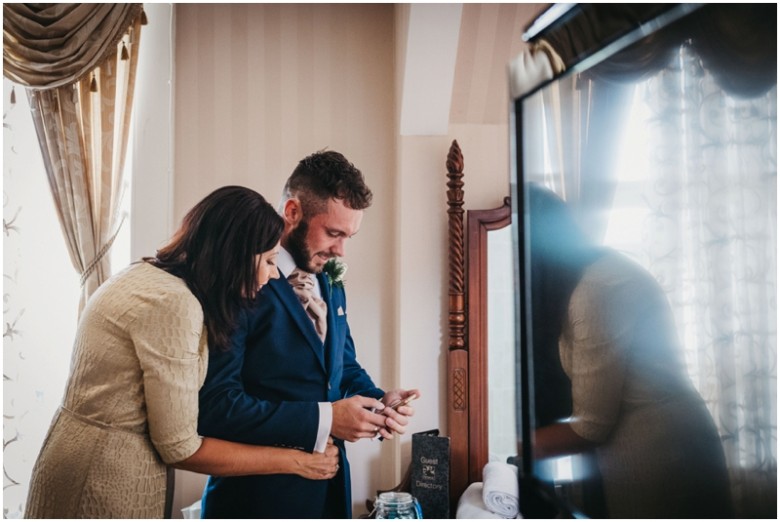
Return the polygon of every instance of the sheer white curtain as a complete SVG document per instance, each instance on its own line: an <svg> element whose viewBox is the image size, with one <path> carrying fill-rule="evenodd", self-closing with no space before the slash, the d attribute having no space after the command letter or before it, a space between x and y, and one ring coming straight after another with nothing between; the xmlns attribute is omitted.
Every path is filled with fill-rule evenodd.
<svg viewBox="0 0 780 522"><path fill-rule="evenodd" d="M140 30L144 20L142 4L3 4L4 137L4 343L4 422L3 483L4 518L21 517L26 495L30 473L65 386L80 293L81 305L110 273L109 251L119 224L124 161L129 126ZM69 258L81 277L81 289L71 270L59 272ZM9 79L18 85L13 92ZM28 149L38 141L33 153Z"/></svg>
<svg viewBox="0 0 780 522"><path fill-rule="evenodd" d="M776 86L761 96L740 99L725 93L689 46L682 46L669 67L636 88L636 107L643 106L651 132L644 135L645 157L631 157L632 164L644 163L647 169L642 192L647 210L637 254L665 289L674 309L690 375L708 405L722 437L731 476L738 513L750 507L742 505L758 474L776 481L777 371L776 344L777 288ZM771 491L756 491L752 494L777 494Z"/></svg>
<svg viewBox="0 0 780 522"><path fill-rule="evenodd" d="M601 242L607 227L606 216L601 211L612 199L616 181L615 148L629 122L629 101L633 88L632 84L613 82L597 82L583 75L571 75L562 78L540 92L537 106L531 109L542 113L538 121L544 121L543 139L545 155L540 169L544 172L544 183L567 201L575 215L593 240Z"/></svg>
<svg viewBox="0 0 780 522"><path fill-rule="evenodd" d="M49 188L29 107L25 96L18 96L15 104L9 103L13 84L4 77L3 86L3 319L5 326L3 330L3 518L21 518L32 468L53 416L61 401L69 368L72 341L75 333L80 289L78 276L74 274Z"/></svg>

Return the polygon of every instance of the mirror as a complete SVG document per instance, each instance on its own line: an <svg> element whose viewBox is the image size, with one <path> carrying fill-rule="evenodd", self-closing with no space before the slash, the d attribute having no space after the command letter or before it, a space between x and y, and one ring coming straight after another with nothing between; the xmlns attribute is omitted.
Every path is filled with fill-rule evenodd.
<svg viewBox="0 0 780 522"><path fill-rule="evenodd" d="M553 499L561 512L599 518L776 518L777 306L777 173L776 6L672 4L645 26L633 30L633 18L625 18L627 4L582 4L582 16L570 15L545 36L552 45L573 36L599 35L598 41L565 60L570 70L516 101L517 178L512 197L519 207L517 221L522 282L522 361L530 392L529 407L523 410L523 474ZM612 20L631 21L627 37L613 43L600 36ZM524 517L539 517L529 502L520 502Z"/></svg>
<svg viewBox="0 0 780 522"><path fill-rule="evenodd" d="M515 353L513 260L510 221L510 207L508 197L500 208L485 210L471 210L467 212L468 246L467 268L468 288L468 343L471 374L470 396L473 412L470 429L471 450L469 482L480 481L482 468L488 461L504 461L517 455L515 415Z"/></svg>
<svg viewBox="0 0 780 522"><path fill-rule="evenodd" d="M508 224L487 232L487 298L485 303L488 326L487 331L488 383L488 461L506 462L509 458L517 456L516 417L516 337L514 325L515 317L515 303L513 269L513 252L511 230Z"/></svg>

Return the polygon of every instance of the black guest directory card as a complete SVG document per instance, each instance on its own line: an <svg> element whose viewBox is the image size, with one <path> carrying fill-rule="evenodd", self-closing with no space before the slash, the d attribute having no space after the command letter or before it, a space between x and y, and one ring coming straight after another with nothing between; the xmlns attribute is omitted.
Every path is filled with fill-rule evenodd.
<svg viewBox="0 0 780 522"><path fill-rule="evenodd" d="M412 434L412 443L411 493L419 501L422 512L423 518L444 519L450 518L449 497L449 476L450 442L449 437L440 437L437 429Z"/></svg>

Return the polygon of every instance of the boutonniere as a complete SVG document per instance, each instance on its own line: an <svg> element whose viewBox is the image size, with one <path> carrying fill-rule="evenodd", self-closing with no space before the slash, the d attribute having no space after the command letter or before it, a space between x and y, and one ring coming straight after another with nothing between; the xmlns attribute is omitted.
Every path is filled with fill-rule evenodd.
<svg viewBox="0 0 780 522"><path fill-rule="evenodd" d="M347 270L347 265L336 258L330 258L323 267L323 270L331 286L336 287L343 288L344 284L344 276Z"/></svg>

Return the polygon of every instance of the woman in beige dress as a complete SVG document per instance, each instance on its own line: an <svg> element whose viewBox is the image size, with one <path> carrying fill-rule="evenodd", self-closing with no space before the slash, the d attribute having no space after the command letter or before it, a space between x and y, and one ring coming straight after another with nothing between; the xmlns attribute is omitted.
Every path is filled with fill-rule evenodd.
<svg viewBox="0 0 780 522"><path fill-rule="evenodd" d="M188 213L176 235L152 258L146 258L110 278L95 292L82 313L76 335L70 375L63 403L54 418L33 471L25 518L163 518L165 505L167 465L210 475L295 474L311 479L329 479L337 472L338 450L330 444L324 454L311 454L292 449L248 445L197 436L198 392L205 378L209 349L224 349L231 334L236 314L270 278L278 278L275 259L284 222L259 193L243 187L223 187L208 195Z"/></svg>
<svg viewBox="0 0 780 522"><path fill-rule="evenodd" d="M727 468L718 430L705 404L686 373L672 310L661 286L646 269L619 252L592 243L580 229L564 202L548 191L532 184L529 188L532 287L537 305L533 318L534 357L556 358L570 383L568 416L535 430L534 457L540 459L579 454L594 455L595 461L589 480L599 477L603 490L603 512L585 512L598 518L728 518L732 513ZM584 485L596 486L582 501L594 503L598 480Z"/></svg>

